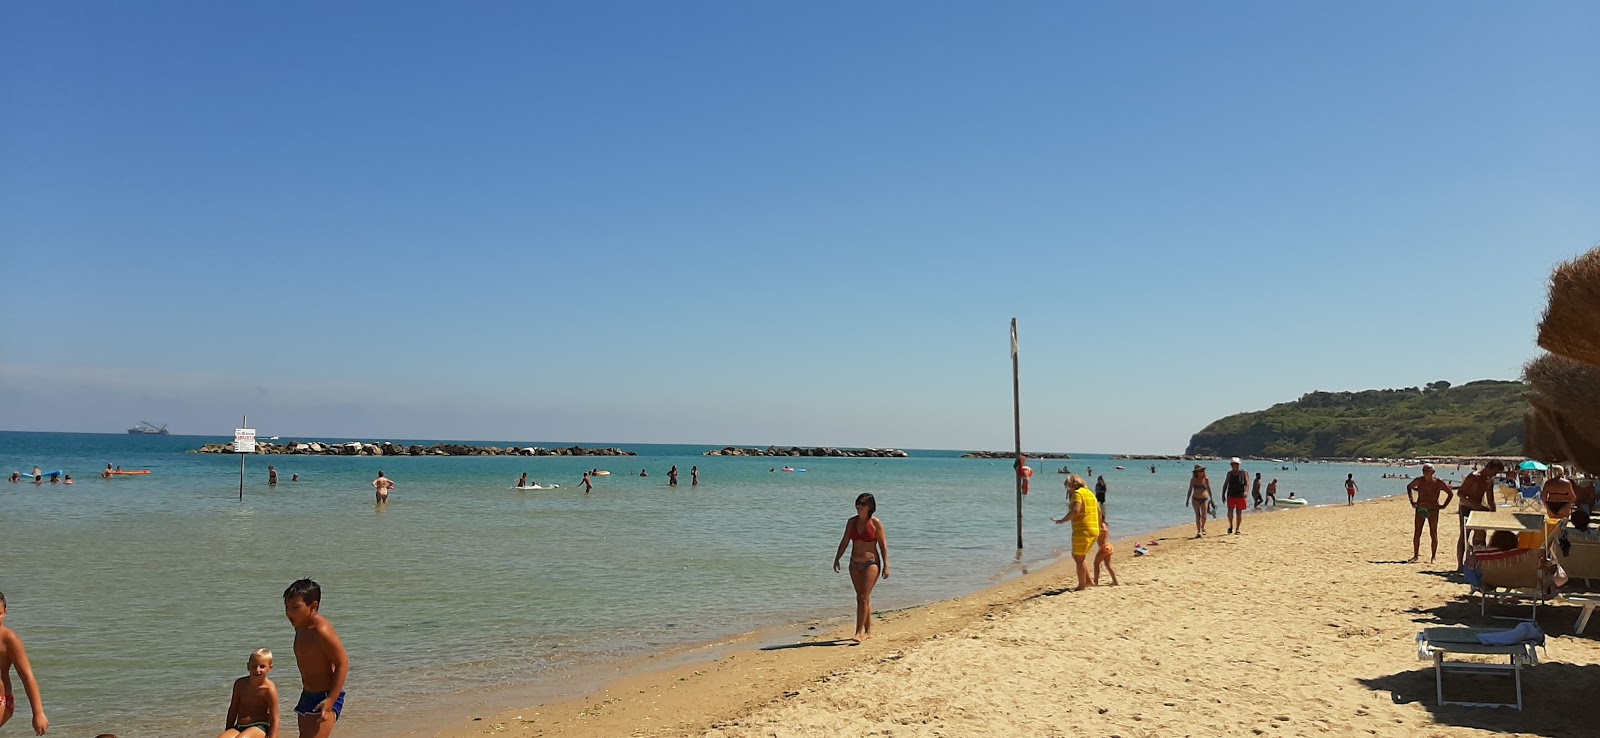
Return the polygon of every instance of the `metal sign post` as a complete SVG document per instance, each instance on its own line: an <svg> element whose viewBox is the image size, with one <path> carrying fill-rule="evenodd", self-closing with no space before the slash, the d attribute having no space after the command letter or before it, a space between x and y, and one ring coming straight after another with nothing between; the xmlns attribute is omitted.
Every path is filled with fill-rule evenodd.
<svg viewBox="0 0 1600 738"><path fill-rule="evenodd" d="M243 495L245 471L245 454L256 453L256 430L245 427L240 427L235 430L234 449L239 455L241 464L240 468L239 501L243 500ZM247 425L247 417L241 416L241 426Z"/></svg>
<svg viewBox="0 0 1600 738"><path fill-rule="evenodd" d="M1019 555L1023 548L1023 497L1026 493L1027 480L1024 473L1025 458L1022 451L1020 413L1019 351L1018 344L1017 321L1014 317L1011 321L1011 355L1013 367L1014 420L1015 438L1015 454L1017 533L1017 548Z"/></svg>

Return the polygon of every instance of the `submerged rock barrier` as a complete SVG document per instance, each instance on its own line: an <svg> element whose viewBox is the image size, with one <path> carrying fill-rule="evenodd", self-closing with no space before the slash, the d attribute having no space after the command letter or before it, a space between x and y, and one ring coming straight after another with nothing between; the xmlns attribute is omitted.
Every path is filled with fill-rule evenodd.
<svg viewBox="0 0 1600 738"><path fill-rule="evenodd" d="M962 454L961 458L991 459L1014 459L1016 455L1014 451L976 451ZM1071 459L1072 455L1063 453L1028 452L1024 452L1024 456L1033 459Z"/></svg>
<svg viewBox="0 0 1600 738"><path fill-rule="evenodd" d="M704 456L773 457L826 457L849 458L906 458L910 455L903 450L870 448L866 449L843 449L828 447L805 448L799 447L782 447L770 446L764 449L756 448L740 448L732 446L705 452Z"/></svg>
<svg viewBox="0 0 1600 738"><path fill-rule="evenodd" d="M404 445L387 442L375 443L354 442L336 443L288 441L283 443L257 442L257 454L365 456L635 456L635 453L617 448L588 448L576 446L562 448L474 446L460 444ZM190 453L234 453L232 443L210 443Z"/></svg>

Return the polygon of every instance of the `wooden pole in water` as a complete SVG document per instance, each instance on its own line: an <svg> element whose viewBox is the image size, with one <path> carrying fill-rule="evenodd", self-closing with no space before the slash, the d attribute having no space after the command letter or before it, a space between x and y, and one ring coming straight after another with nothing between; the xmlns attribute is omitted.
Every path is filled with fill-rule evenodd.
<svg viewBox="0 0 1600 738"><path fill-rule="evenodd" d="M1011 355L1013 367L1013 388L1015 444L1016 507L1017 521L1017 551L1023 551L1023 502L1025 478L1022 471L1023 457L1021 437L1020 405L1019 352L1018 346L1017 319L1013 318L1011 322Z"/></svg>
<svg viewBox="0 0 1600 738"><path fill-rule="evenodd" d="M241 461L239 488L239 501L242 502L244 485L245 471L245 453L239 453L240 463ZM242 415L240 428L248 428L247 416Z"/></svg>

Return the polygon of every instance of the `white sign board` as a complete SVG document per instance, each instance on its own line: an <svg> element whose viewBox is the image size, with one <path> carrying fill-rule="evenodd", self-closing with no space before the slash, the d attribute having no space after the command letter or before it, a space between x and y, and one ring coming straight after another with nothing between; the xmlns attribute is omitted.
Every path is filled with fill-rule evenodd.
<svg viewBox="0 0 1600 738"><path fill-rule="evenodd" d="M234 451L237 453L256 453L256 433L255 429L240 428L235 430Z"/></svg>

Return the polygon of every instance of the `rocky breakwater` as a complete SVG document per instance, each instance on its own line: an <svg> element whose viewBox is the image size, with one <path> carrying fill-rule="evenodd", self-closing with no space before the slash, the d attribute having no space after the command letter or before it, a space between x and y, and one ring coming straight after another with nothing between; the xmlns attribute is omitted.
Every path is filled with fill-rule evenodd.
<svg viewBox="0 0 1600 738"><path fill-rule="evenodd" d="M824 457L847 458L906 458L910 455L903 450L870 448L866 449L843 449L827 447L810 448L770 446L764 449L756 448L740 448L732 446L705 452L705 456L766 457Z"/></svg>
<svg viewBox="0 0 1600 738"><path fill-rule="evenodd" d="M290 441L285 443L257 442L257 454L361 456L635 456L635 453L617 448L588 448L576 446L562 448L474 446L460 444L404 445L387 442L377 443L354 442L336 443ZM232 443L213 443L204 445L190 453L235 453Z"/></svg>
<svg viewBox="0 0 1600 738"><path fill-rule="evenodd" d="M1012 451L976 451L962 454L961 458L991 459L1015 459L1016 453ZM1063 453L1025 452L1023 455L1031 459L1072 459L1071 455Z"/></svg>

